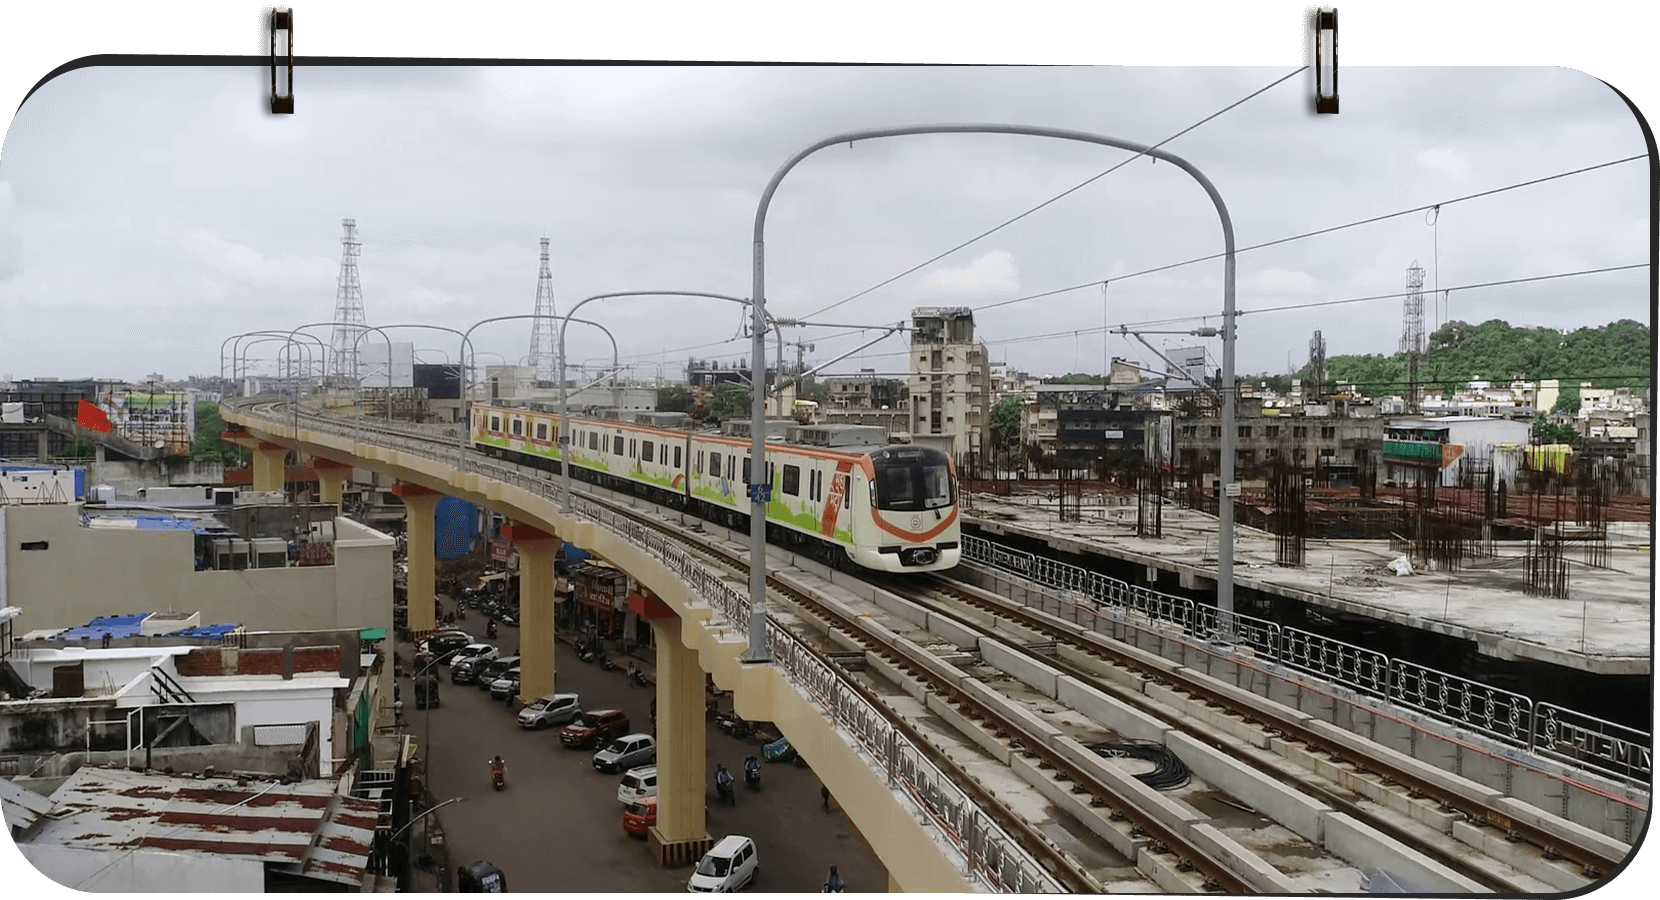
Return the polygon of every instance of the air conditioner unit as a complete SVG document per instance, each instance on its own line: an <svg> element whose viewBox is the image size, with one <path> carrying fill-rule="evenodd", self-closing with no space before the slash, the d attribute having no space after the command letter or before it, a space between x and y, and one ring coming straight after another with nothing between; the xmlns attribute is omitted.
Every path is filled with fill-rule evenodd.
<svg viewBox="0 0 1660 900"><path fill-rule="evenodd" d="M260 538L252 540L250 559L252 567L259 568L272 568L283 567L287 565L287 542L280 538Z"/></svg>
<svg viewBox="0 0 1660 900"><path fill-rule="evenodd" d="M234 570L240 570L247 569L250 565L250 542L240 538L231 538L230 543L230 564L227 568Z"/></svg>
<svg viewBox="0 0 1660 900"><path fill-rule="evenodd" d="M332 543L335 539L334 523L329 521L310 522L309 531L309 538L311 543Z"/></svg>

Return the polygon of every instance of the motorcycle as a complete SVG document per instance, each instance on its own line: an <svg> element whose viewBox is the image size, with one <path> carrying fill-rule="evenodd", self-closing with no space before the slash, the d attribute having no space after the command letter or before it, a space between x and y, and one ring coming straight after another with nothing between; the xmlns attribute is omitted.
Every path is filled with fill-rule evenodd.
<svg viewBox="0 0 1660 900"><path fill-rule="evenodd" d="M759 763L752 759L746 763L745 775L747 787L754 791L759 791L761 786L761 776Z"/></svg>
<svg viewBox="0 0 1660 900"><path fill-rule="evenodd" d="M732 737L741 739L751 736L754 732L754 726L744 720L734 713L725 713L717 717L716 722L717 727L724 733Z"/></svg>
<svg viewBox="0 0 1660 900"><path fill-rule="evenodd" d="M642 687L647 686L647 681L643 671L637 668L631 668L629 675L629 680L632 686Z"/></svg>
<svg viewBox="0 0 1660 900"><path fill-rule="evenodd" d="M600 666L603 671L614 671L617 667L609 658L605 653L599 653L598 660Z"/></svg>
<svg viewBox="0 0 1660 900"><path fill-rule="evenodd" d="M732 784L731 782L717 782L717 794L720 799L725 801L731 805L735 806L735 799Z"/></svg>
<svg viewBox="0 0 1660 900"><path fill-rule="evenodd" d="M496 791L503 790L505 783L505 767L500 767L492 766L491 775L493 786Z"/></svg>
<svg viewBox="0 0 1660 900"><path fill-rule="evenodd" d="M487 626L487 634L488 638L493 639L497 638L498 634L498 628L495 621L491 620Z"/></svg>
<svg viewBox="0 0 1660 900"><path fill-rule="evenodd" d="M595 654L588 648L584 648L578 651L578 659L585 663L592 663L596 658Z"/></svg>

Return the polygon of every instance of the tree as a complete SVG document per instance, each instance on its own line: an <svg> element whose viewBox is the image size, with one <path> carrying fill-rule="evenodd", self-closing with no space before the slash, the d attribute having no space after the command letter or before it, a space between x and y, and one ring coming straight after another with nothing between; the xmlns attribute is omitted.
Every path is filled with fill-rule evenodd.
<svg viewBox="0 0 1660 900"><path fill-rule="evenodd" d="M1000 448L1006 448L1017 444L1019 440L1024 402L1023 398L1011 395L1000 399L994 406L991 414L994 442Z"/></svg>
<svg viewBox="0 0 1660 900"><path fill-rule="evenodd" d="M736 384L724 383L716 388L709 412L710 417L718 421L724 421L729 418L742 418L747 417L751 409L752 400L750 391Z"/></svg>
<svg viewBox="0 0 1660 900"><path fill-rule="evenodd" d="M201 459L215 459L244 466L249 460L248 451L223 439L222 434L227 428L219 415L218 404L211 401L196 402L196 429L189 456Z"/></svg>
<svg viewBox="0 0 1660 900"><path fill-rule="evenodd" d="M1580 435L1572 425L1548 423L1543 413L1536 416L1534 427L1535 443L1542 444L1571 443L1579 439Z"/></svg>
<svg viewBox="0 0 1660 900"><path fill-rule="evenodd" d="M656 407L658 411L667 412L691 412L695 405L691 392L685 387L674 386L658 389L656 397Z"/></svg>
<svg viewBox="0 0 1660 900"><path fill-rule="evenodd" d="M1556 401L1552 408L1551 412L1564 412L1574 416L1581 410L1582 400L1579 386L1562 386L1560 390Z"/></svg>

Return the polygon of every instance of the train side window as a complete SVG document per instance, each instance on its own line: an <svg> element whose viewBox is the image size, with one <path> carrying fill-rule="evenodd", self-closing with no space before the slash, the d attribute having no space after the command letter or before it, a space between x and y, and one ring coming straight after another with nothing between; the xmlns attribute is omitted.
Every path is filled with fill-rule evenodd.
<svg viewBox="0 0 1660 900"><path fill-rule="evenodd" d="M835 476L838 483L838 487L848 507L851 508L852 504L852 495L850 489L849 475L839 474Z"/></svg>
<svg viewBox="0 0 1660 900"><path fill-rule="evenodd" d="M735 477L738 470L736 464L735 457L731 454L726 454L726 470L729 477Z"/></svg>
<svg viewBox="0 0 1660 900"><path fill-rule="evenodd" d="M598 452L598 442L599 436L597 432L591 432L588 434L589 440L589 450Z"/></svg>
<svg viewBox="0 0 1660 900"><path fill-rule="evenodd" d="M544 422L539 422L536 426L536 439L544 442L548 440L548 425Z"/></svg>
<svg viewBox="0 0 1660 900"><path fill-rule="evenodd" d="M489 419L489 431L496 433L501 432L500 416L492 415Z"/></svg>
<svg viewBox="0 0 1660 900"><path fill-rule="evenodd" d="M721 474L721 455L718 453L709 454L709 476L713 478L719 478Z"/></svg>
<svg viewBox="0 0 1660 900"><path fill-rule="evenodd" d="M654 462L654 443L651 441L641 441L641 459L645 462Z"/></svg>
<svg viewBox="0 0 1660 900"><path fill-rule="evenodd" d="M751 484L751 459L746 457L742 463L742 483L747 484Z"/></svg>
<svg viewBox="0 0 1660 900"><path fill-rule="evenodd" d="M799 486L800 467L786 464L783 468L783 476L782 489L784 493L794 496L799 496Z"/></svg>
<svg viewBox="0 0 1660 900"><path fill-rule="evenodd" d="M673 467L678 470L681 466L682 460L682 448L676 444L673 449Z"/></svg>
<svg viewBox="0 0 1660 900"><path fill-rule="evenodd" d="M628 442L628 456L633 459L636 455L637 447L637 443L636 439L630 438Z"/></svg>
<svg viewBox="0 0 1660 900"><path fill-rule="evenodd" d="M619 435L613 437L613 455L622 457L624 448L623 438Z"/></svg>
<svg viewBox="0 0 1660 900"><path fill-rule="evenodd" d="M520 418L514 418L511 422L512 434L519 437L523 432L523 422Z"/></svg>

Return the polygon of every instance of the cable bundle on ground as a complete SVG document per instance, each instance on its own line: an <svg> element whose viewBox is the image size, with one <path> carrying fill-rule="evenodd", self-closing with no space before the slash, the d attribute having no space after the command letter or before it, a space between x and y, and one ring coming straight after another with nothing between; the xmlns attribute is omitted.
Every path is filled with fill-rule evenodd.
<svg viewBox="0 0 1660 900"><path fill-rule="evenodd" d="M1101 742L1089 746L1090 750L1105 758L1133 758L1155 763L1157 767L1154 771L1134 776L1145 784L1157 790L1170 790L1184 786L1190 779L1190 771L1175 754L1160 744L1144 741L1125 742Z"/></svg>

